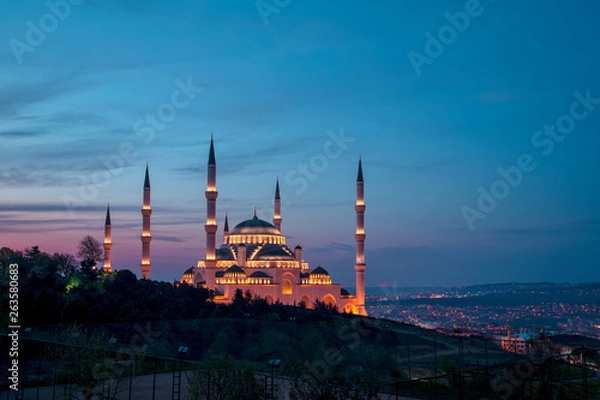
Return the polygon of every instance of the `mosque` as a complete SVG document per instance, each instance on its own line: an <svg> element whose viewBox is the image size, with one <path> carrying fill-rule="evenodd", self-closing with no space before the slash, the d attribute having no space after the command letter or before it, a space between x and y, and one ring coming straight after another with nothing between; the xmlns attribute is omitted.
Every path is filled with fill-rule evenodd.
<svg viewBox="0 0 600 400"><path fill-rule="evenodd" d="M364 185L361 160L359 159L356 186L356 229L355 233L356 247L356 262L354 266L356 275L356 295L352 295L340 285L333 282L328 272L320 266L312 270L303 257L303 249L298 244L293 250L287 245L286 236L282 234L281 200L278 180L276 184L274 200L274 215L272 223L259 219L255 212L252 218L239 223L230 230L227 215L224 222L222 243L217 247L216 201L218 196L216 181L216 162L213 137L211 137L208 159L206 199L206 219L204 227L206 234L206 255L194 266L183 273L180 282L194 286L207 288L215 293L214 301L218 303L230 303L237 289L259 296L271 303L276 301L290 305L304 305L310 309L316 300L335 307L340 311L366 316L364 276L366 266L364 254L365 233L364 228ZM152 213L150 202L150 185L148 169L146 164L142 213L143 218L141 271L143 279L149 279L151 267L150 258L150 217ZM110 213L107 208L104 245L105 252L104 271L112 271L110 257L112 247Z"/></svg>

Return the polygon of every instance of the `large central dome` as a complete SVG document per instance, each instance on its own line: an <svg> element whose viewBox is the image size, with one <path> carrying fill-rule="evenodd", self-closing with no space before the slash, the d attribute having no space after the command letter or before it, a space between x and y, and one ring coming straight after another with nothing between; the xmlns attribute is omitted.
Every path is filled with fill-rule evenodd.
<svg viewBox="0 0 600 400"><path fill-rule="evenodd" d="M275 226L268 222L263 220L259 219L255 216L253 219L247 220L240 223L234 227L230 233L230 235L249 234L261 234L280 235L279 230Z"/></svg>

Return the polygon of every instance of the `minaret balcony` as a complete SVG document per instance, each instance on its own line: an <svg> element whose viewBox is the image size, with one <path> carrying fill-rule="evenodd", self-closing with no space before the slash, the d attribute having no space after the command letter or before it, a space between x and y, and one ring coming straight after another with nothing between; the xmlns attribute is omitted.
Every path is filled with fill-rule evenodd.
<svg viewBox="0 0 600 400"><path fill-rule="evenodd" d="M205 224L205 231L208 233L216 233L218 229L218 226L215 224Z"/></svg>
<svg viewBox="0 0 600 400"><path fill-rule="evenodd" d="M364 272L366 269L366 264L364 263L359 263L355 264L355 270L358 272Z"/></svg>

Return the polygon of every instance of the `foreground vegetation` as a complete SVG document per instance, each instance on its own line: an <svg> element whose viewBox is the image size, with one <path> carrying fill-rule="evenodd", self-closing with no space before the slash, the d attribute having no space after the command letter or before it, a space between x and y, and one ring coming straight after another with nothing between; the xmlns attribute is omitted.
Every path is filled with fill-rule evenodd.
<svg viewBox="0 0 600 400"><path fill-rule="evenodd" d="M263 378L275 374L288 383L284 392L292 399L375 399L378 393L399 393L447 398L487 398L501 390L507 366L520 360L481 339L449 337L409 325L342 314L322 303L295 307L268 303L263 299L238 291L230 305L216 305L211 300L212 294L207 290L162 282L139 280L127 269L105 275L96 269L93 258L83 258L79 264L72 255L43 253L35 246L23 252L0 248L1 284L8 283L8 264L19 264L20 325L31 328L20 337L24 344L22 357L42 361L55 382L68 382L76 386L84 399L104 393L107 380L113 396L125 387L123 383L128 377L174 371L181 368L190 370L189 393L193 399L216 398L216 386L228 387L220 391L233 398L262 399L271 395L263 380L258 380L257 374L264 373ZM541 363L529 379L529 394L534 398L545 398L549 393L577 393L597 391L596 380L583 385L583 377L594 373L565 363ZM528 382L523 380L506 398L521 395ZM569 386L556 383L565 375L574 380ZM7 291L2 290L1 307L7 308ZM276 370L272 360L280 360ZM9 321L2 319L2 326L6 327Z"/></svg>

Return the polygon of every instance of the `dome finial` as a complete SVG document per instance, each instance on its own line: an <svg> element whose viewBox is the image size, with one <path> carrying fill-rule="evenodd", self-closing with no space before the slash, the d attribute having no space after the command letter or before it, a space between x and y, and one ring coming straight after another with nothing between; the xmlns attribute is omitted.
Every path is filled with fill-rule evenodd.
<svg viewBox="0 0 600 400"><path fill-rule="evenodd" d="M257 214L257 208L255 205L254 208L253 220L257 220L258 219Z"/></svg>

